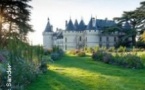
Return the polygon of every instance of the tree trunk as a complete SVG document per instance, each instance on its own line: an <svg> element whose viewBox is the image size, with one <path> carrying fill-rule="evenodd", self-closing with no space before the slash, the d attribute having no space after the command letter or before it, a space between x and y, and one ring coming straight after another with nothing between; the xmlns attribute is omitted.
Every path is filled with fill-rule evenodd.
<svg viewBox="0 0 145 90"><path fill-rule="evenodd" d="M136 46L136 35L132 35L132 45L135 46Z"/></svg>
<svg viewBox="0 0 145 90"><path fill-rule="evenodd" d="M0 47L2 44L2 8L0 8Z"/></svg>

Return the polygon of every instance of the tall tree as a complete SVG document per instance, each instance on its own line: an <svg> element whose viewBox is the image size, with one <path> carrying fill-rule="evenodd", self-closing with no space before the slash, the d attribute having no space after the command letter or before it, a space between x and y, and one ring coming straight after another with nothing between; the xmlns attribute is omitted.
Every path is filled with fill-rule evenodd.
<svg viewBox="0 0 145 90"><path fill-rule="evenodd" d="M117 20L118 24L122 24L126 22L126 21L130 23L132 27L131 30L125 32L127 36L128 35L132 37L132 42L134 46L136 43L136 35L142 33L145 29L145 1L143 2L139 3L142 5L140 7L135 10L126 12L125 11L122 15L122 17L115 18L113 19Z"/></svg>
<svg viewBox="0 0 145 90"><path fill-rule="evenodd" d="M5 41L5 39L9 37L14 36L20 39L24 39L28 32L33 31L32 27L31 26L28 22L30 21L30 9L32 8L31 6L27 4L27 3L32 0L0 0L0 43L4 43L1 41Z"/></svg>

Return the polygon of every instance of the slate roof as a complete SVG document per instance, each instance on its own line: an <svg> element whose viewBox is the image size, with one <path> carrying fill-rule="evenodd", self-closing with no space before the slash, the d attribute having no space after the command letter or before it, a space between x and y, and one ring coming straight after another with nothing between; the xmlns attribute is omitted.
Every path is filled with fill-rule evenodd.
<svg viewBox="0 0 145 90"><path fill-rule="evenodd" d="M66 26L66 30L73 31L71 30L75 30L75 27L71 19L70 19Z"/></svg>
<svg viewBox="0 0 145 90"><path fill-rule="evenodd" d="M77 30L78 32L79 26L77 19L76 19L74 24L76 32Z"/></svg>
<svg viewBox="0 0 145 90"><path fill-rule="evenodd" d="M96 19L92 17L91 17L89 22L88 25L85 25L84 21L82 18L79 24L78 25L78 21L76 19L74 25L71 19L70 19L66 26L66 30L71 31L76 31L91 30L102 30L106 27L116 26L114 25L116 25L115 21L106 19ZM129 22L126 22L123 26L124 29L131 29L131 26Z"/></svg>
<svg viewBox="0 0 145 90"><path fill-rule="evenodd" d="M82 18L79 24L78 30L81 31L86 29L86 26L83 19Z"/></svg>
<svg viewBox="0 0 145 90"><path fill-rule="evenodd" d="M95 18L91 17L91 18L87 26L87 29L90 30L95 30L96 28L96 24L95 26L96 21Z"/></svg>
<svg viewBox="0 0 145 90"><path fill-rule="evenodd" d="M49 19L48 17L48 21L45 29L44 32L53 32L53 27L50 23Z"/></svg>

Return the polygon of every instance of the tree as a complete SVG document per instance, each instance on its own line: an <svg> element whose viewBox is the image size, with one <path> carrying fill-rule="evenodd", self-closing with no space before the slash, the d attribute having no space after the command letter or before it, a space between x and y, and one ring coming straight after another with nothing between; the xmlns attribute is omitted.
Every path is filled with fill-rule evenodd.
<svg viewBox="0 0 145 90"><path fill-rule="evenodd" d="M137 34L141 34L145 29L145 24L144 26L145 22L145 1L140 3L142 5L140 7L135 10L126 12L125 11L122 15L122 17L114 18L118 23L118 24L122 24L126 22L129 22L130 23L132 27L131 30L128 30L124 31L125 35L127 35L126 38L127 36L130 37L131 35L132 39L132 43L135 47L136 43L136 36Z"/></svg>
<svg viewBox="0 0 145 90"><path fill-rule="evenodd" d="M18 38L22 40L25 40L27 33L31 31L32 32L33 30L31 26L28 22L30 21L30 9L32 8L31 6L27 4L27 3L32 0L0 0L0 44L3 45L5 41L7 41L8 38L12 38L14 35L17 39Z"/></svg>

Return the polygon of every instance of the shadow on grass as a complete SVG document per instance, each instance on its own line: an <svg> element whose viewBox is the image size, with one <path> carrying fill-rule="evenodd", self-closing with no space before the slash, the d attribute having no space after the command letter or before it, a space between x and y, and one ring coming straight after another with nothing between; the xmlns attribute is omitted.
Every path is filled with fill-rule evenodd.
<svg viewBox="0 0 145 90"><path fill-rule="evenodd" d="M68 77L64 75L62 75L56 72L52 71L49 70L46 74L39 76L39 78L37 78L35 82L34 82L27 87L30 87L26 89L28 90L90 90L86 85L78 80L74 79L70 77Z"/></svg>
<svg viewBox="0 0 145 90"><path fill-rule="evenodd" d="M102 62L97 61L93 61L90 56L85 57L71 56L67 55L60 60L55 62L54 65L56 65L62 67L72 67L81 69L93 72L94 73L99 73L105 75L113 76L128 77L132 76L143 77L145 76L145 69L129 69L118 66L113 65L105 64Z"/></svg>
<svg viewBox="0 0 145 90"><path fill-rule="evenodd" d="M138 90L136 89L145 90L144 86L145 82L145 69L140 70L136 70L128 69L123 68L102 63L103 62L92 61L91 57L85 57L69 56L65 56L60 60L56 61L50 65L50 69L47 73L42 75L37 78L35 82L29 85L27 90ZM68 72L66 71L70 68L77 68L75 69L69 69L72 70L81 70L79 69L93 73L97 73L95 74L91 74L89 77L85 76L81 72L82 76L78 74L78 77L74 77L76 76L71 74L73 74L73 71ZM101 75L106 75L105 78ZM107 77L109 76L113 77L114 78ZM76 72L75 74L77 75L77 71L74 72ZM53 69L53 65L54 67L56 69ZM102 74L100 75L96 76L98 75L97 74ZM111 87L110 88L110 89L107 88ZM52 65L52 70L51 68ZM63 71L64 69L64 73ZM119 80L118 78L119 76Z"/></svg>

